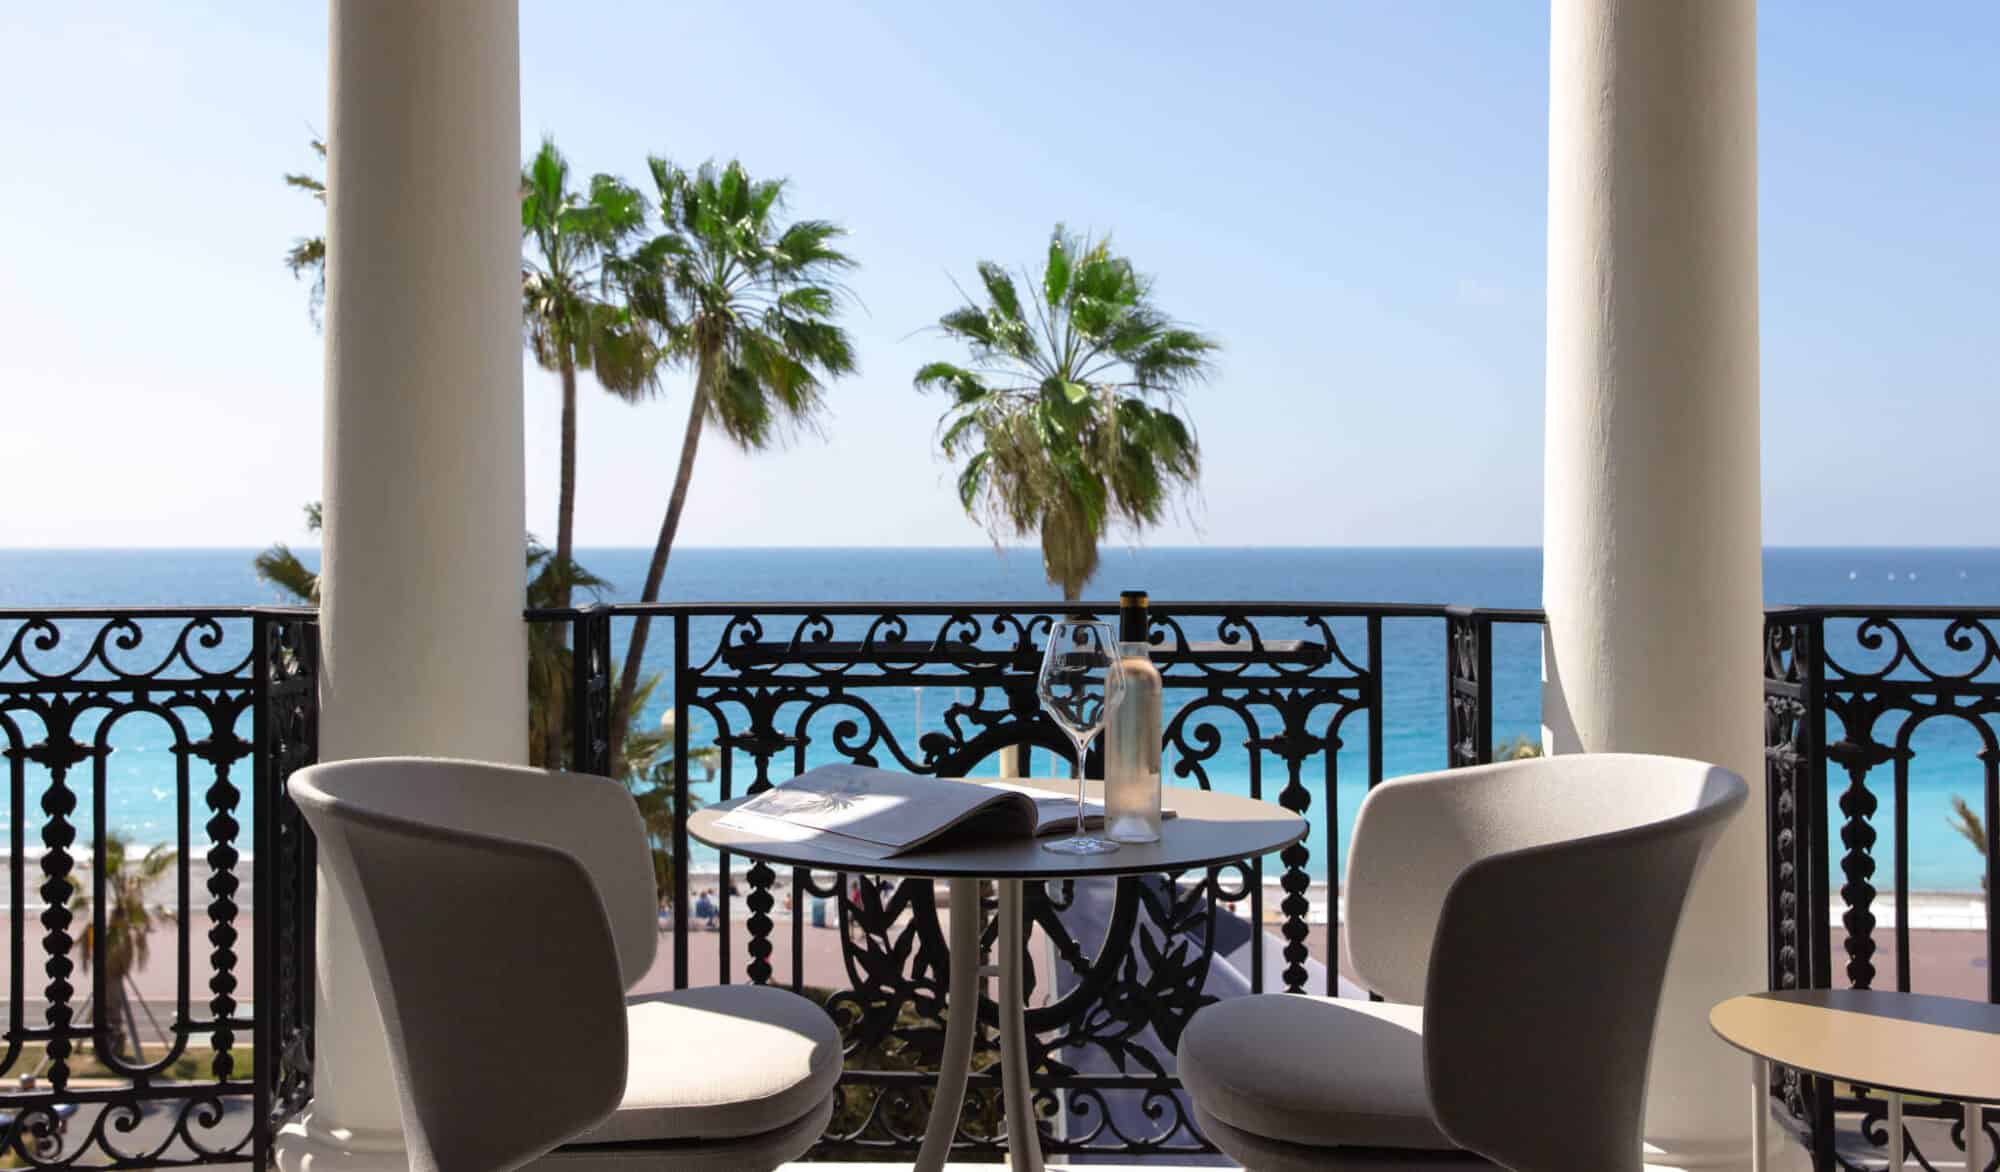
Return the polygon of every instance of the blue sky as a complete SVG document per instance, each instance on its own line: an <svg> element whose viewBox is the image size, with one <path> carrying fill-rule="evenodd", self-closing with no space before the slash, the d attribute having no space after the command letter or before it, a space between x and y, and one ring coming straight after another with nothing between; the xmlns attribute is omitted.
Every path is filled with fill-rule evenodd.
<svg viewBox="0 0 2000 1172"><path fill-rule="evenodd" d="M1038 254L1054 221L1106 231L1157 279L1163 305L1224 341L1220 378L1190 401L1208 458L1201 500L1149 544L1532 544L1539 540L1547 82L1547 7L1527 0L1235 6L1153 3L633 5L523 2L523 147L552 132L578 168L638 176L649 151L691 161L722 154L794 181L796 210L850 227L861 375L836 386L827 434L754 459L705 443L682 540L702 545L979 544L930 448L938 404L910 390L910 372L947 349L924 332L982 256L1019 264ZM0 279L0 545L251 545L300 536L297 505L318 495L320 350L299 287L279 263L287 242L314 227L315 208L278 179L311 163L307 134L325 126L325 6L317 4L65 3L0 10L0 211L12 229ZM1765 2L1761 16L1762 304L1766 539L1775 544L2000 544L1994 452L2000 256L2000 5ZM668 486L687 395L677 378L657 403L631 408L585 392L578 538L583 545L649 544ZM528 372L528 517L552 530L557 399L552 379Z"/></svg>

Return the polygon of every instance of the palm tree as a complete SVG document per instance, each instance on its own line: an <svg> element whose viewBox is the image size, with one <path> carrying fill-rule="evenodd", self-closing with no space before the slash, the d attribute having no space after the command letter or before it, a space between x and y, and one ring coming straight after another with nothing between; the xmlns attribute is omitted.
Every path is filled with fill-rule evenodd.
<svg viewBox="0 0 2000 1172"><path fill-rule="evenodd" d="M1199 445L1182 411L1182 392L1211 378L1215 341L1170 319L1152 301L1152 281L1111 250L1109 240L1070 235L1058 224L1052 236L1039 282L1025 268L1020 275L1032 293L1023 301L1013 275L990 260L977 265L988 304L968 303L938 319L941 332L969 346L970 365L933 361L916 372L916 389L947 393L952 399L940 422L939 448L948 461L964 460L957 479L961 504L996 537L1039 535L1046 577L1074 601L1098 568L1098 545L1114 518L1137 532L1162 520L1168 505L1192 490L1199 476Z"/></svg>
<svg viewBox="0 0 2000 1172"><path fill-rule="evenodd" d="M319 598L319 576L304 565L286 543L278 542L267 548L253 559L253 569L260 580L277 587L304 605L317 605ZM323 520L321 502L306 503L304 509L307 532L320 533Z"/></svg>
<svg viewBox="0 0 2000 1172"><path fill-rule="evenodd" d="M1983 817L1972 809L1963 797L1953 794L1951 798L1953 816L1948 820L1953 829L1969 841L1984 860L1987 850L1987 839ZM1987 886L1987 878L1982 874L1981 881L1982 890Z"/></svg>
<svg viewBox="0 0 2000 1172"><path fill-rule="evenodd" d="M309 313L316 328L320 325L320 315L325 296L326 239L323 233L296 239L286 253L285 262L296 279L310 274ZM327 198L325 181L312 173L286 173L283 180L287 185L306 192L320 204L323 216ZM324 167L328 147L323 139L315 135L310 141L310 146Z"/></svg>
<svg viewBox="0 0 2000 1172"><path fill-rule="evenodd" d="M525 344L541 368L558 374L562 391L558 513L554 563L572 564L576 482L577 374L589 369L603 388L628 400L642 396L652 388L659 357L648 331L613 299L607 263L645 224L645 207L640 193L611 175L595 175L583 193L571 189L569 165L551 139L546 139L522 173L522 229L530 251L523 263ZM571 593L559 574L554 606L569 606Z"/></svg>
<svg viewBox="0 0 2000 1172"><path fill-rule="evenodd" d="M838 279L855 264L834 246L845 230L822 219L784 222L785 179L754 180L739 162L706 163L692 173L658 157L649 159L662 231L617 264L632 310L649 322L675 359L692 368L694 384L679 462L640 600L656 602L687 498L700 439L713 426L745 452L766 449L797 427L810 426L822 410L826 381L855 370L853 343L835 319L846 294ZM634 713L650 619L637 617L624 658L614 711L614 745L621 745Z"/></svg>
<svg viewBox="0 0 2000 1172"><path fill-rule="evenodd" d="M136 1025L127 991L130 975L149 960L150 933L156 921L173 924L177 916L165 907L147 905L146 894L177 862L177 851L161 844L152 847L141 857L133 861L126 839L115 831L105 836L103 871L106 899L104 933L99 939L92 909L92 886L74 878L70 910L84 925L80 951L87 964L101 947L105 977L98 1009L99 1020L103 1022L111 1056L124 1055L136 1040Z"/></svg>

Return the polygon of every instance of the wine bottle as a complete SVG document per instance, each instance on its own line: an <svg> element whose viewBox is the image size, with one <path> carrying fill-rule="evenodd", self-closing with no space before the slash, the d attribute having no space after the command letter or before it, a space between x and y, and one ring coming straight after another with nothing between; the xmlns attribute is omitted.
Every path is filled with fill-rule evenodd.
<svg viewBox="0 0 2000 1172"><path fill-rule="evenodd" d="M1123 684L1121 696L1108 715L1105 732L1105 770L1106 836L1117 842L1141 843L1158 841L1161 836L1162 812L1161 768L1163 687L1161 674L1150 658L1148 595L1142 591L1125 591L1120 595L1119 652Z"/></svg>

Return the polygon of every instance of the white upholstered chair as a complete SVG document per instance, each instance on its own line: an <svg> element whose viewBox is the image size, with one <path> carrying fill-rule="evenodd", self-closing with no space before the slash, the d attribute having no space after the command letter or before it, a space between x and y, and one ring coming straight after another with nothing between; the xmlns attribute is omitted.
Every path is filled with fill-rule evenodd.
<svg viewBox="0 0 2000 1172"><path fill-rule="evenodd" d="M649 970L658 943L655 875L642 823L629 793L607 778L462 761L386 757L313 766L293 775L288 788L317 836L321 861L350 908L389 1038L390 1054L412 1166L420 1172L501 1172L530 1165L569 1170L644 1168L694 1172L756 1172L795 1159L819 1137L831 1114L842 1059L839 1033L821 1008L785 990L743 985L700 988L629 999L626 992Z"/></svg>
<svg viewBox="0 0 2000 1172"><path fill-rule="evenodd" d="M1638 1172L1647 1063L1669 949L1696 866L1748 796L1740 776L1700 762L1656 756L1604 754L1565 756L1454 770L1384 782L1364 799L1349 850L1344 929L1351 964L1382 1002L1290 995L1241 997L1205 1007L1191 1020L1177 1048L1179 1073L1210 1141L1255 1172L1452 1169L1498 1165L1523 1172Z"/></svg>

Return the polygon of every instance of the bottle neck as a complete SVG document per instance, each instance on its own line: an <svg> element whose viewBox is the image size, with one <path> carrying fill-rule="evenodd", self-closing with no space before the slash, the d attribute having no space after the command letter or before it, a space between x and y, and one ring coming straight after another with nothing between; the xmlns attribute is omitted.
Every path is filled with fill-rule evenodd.
<svg viewBox="0 0 2000 1172"><path fill-rule="evenodd" d="M1121 640L1118 644L1119 654L1124 658L1143 658L1150 660L1151 643L1144 640Z"/></svg>

